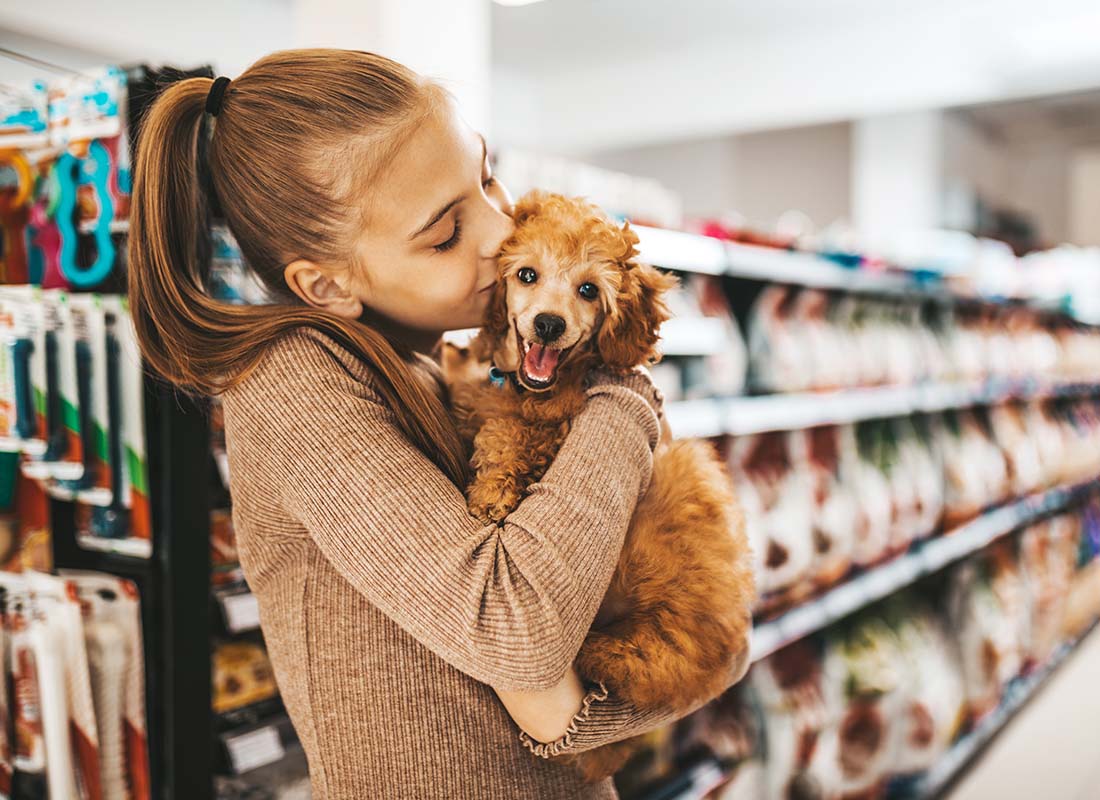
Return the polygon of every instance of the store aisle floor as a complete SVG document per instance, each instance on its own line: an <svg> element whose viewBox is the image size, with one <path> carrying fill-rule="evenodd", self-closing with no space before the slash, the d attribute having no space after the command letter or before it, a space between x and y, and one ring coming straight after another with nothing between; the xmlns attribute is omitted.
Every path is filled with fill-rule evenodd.
<svg viewBox="0 0 1100 800"><path fill-rule="evenodd" d="M1015 718L950 795L950 800L1094 800L1100 796L1100 692L1096 685L1096 675L1100 673L1100 631L1098 627L1090 635L1053 676L1045 688Z"/></svg>

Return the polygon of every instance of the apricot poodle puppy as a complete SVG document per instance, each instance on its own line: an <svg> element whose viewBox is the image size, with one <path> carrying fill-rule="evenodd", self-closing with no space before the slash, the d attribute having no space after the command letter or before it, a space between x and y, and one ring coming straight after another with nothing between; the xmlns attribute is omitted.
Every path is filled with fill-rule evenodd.
<svg viewBox="0 0 1100 800"><path fill-rule="evenodd" d="M499 256L500 276L483 329L468 348L450 348L443 356L454 407L476 473L467 491L471 512L487 521L499 521L516 508L528 487L542 478L567 434L570 420L585 406L585 376L599 366L621 373L657 359L658 328L670 315L662 297L678 280L636 260L638 239L627 223L621 227L585 200L536 191L519 200L514 211L516 229ZM694 440L661 441L655 452L651 482L631 521L615 573L575 664L585 681L599 683L641 709L663 708L686 714L721 692L745 672L755 590L744 524L730 480L709 442ZM632 739L569 757L587 778L594 781L616 771L637 746Z"/></svg>

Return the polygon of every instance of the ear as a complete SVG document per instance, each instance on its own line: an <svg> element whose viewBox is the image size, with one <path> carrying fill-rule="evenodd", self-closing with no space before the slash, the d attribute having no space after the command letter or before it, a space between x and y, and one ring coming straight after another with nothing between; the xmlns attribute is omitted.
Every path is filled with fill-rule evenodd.
<svg viewBox="0 0 1100 800"><path fill-rule="evenodd" d="M342 284L348 273L335 273L305 259L297 259L284 267L284 278L289 288L305 303L348 319L357 319L363 314L363 303Z"/></svg>
<svg viewBox="0 0 1100 800"><path fill-rule="evenodd" d="M488 360L500 346L502 341L509 331L509 324L507 310L507 287L506 280L502 279L497 282L493 288L481 331L471 344L474 349L475 356L481 360Z"/></svg>
<svg viewBox="0 0 1100 800"><path fill-rule="evenodd" d="M663 273L650 265L627 263L623 272L622 287L614 302L618 305L605 320L597 338L597 347L605 364L612 369L625 370L641 364L655 362L657 355L658 327L671 316L664 299L664 294L680 282L674 275Z"/></svg>

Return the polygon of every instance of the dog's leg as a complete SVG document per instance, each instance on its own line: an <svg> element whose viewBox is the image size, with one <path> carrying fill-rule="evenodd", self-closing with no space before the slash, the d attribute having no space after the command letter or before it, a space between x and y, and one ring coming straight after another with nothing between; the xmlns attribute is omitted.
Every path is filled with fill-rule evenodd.
<svg viewBox="0 0 1100 800"><path fill-rule="evenodd" d="M547 438L550 432L537 427L524 426L511 418L501 417L488 420L475 437L472 463L477 472L468 490L468 507L473 514L483 520L500 522L519 505L528 486L544 474L554 454L553 443Z"/></svg>

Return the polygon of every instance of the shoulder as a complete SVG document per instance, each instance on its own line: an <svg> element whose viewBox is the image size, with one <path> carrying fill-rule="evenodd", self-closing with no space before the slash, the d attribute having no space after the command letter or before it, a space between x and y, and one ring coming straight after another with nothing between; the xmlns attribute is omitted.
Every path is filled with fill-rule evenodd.
<svg viewBox="0 0 1100 800"><path fill-rule="evenodd" d="M265 347L264 352L248 372L240 377L235 384L224 393L224 399L232 404L260 403L269 408L287 403L293 404L322 394L341 393L376 401L381 399L375 388L377 379L372 368L333 336L315 328L301 326L285 333Z"/></svg>

